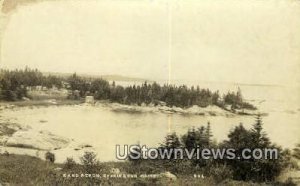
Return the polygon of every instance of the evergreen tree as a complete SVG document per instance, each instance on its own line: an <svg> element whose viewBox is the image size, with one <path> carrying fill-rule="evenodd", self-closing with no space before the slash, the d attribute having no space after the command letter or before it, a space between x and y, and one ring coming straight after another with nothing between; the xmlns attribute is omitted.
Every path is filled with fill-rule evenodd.
<svg viewBox="0 0 300 186"><path fill-rule="evenodd" d="M210 147L211 143L211 137L213 136L212 133L211 129L210 122L208 122L207 125L205 132L205 139L207 147Z"/></svg>
<svg viewBox="0 0 300 186"><path fill-rule="evenodd" d="M262 126L263 124L262 119L260 114L259 113L256 117L256 121L251 130L253 138L253 144L254 148L264 148L270 145L270 141L269 139L263 131L263 127Z"/></svg>
<svg viewBox="0 0 300 186"><path fill-rule="evenodd" d="M163 150L168 150L171 155L171 160L175 158L176 155L175 154L174 149L181 147L181 144L179 139L176 133L175 132L173 133L167 134L166 138L165 136L165 141L160 145L160 149Z"/></svg>
<svg viewBox="0 0 300 186"><path fill-rule="evenodd" d="M197 134L194 128L190 129L192 130L188 130L187 134L183 135L182 138L183 143L185 147L186 148L190 150L197 147Z"/></svg>
<svg viewBox="0 0 300 186"><path fill-rule="evenodd" d="M165 140L163 144L161 144L161 147L168 148L168 149L175 148L179 148L181 145L178 137L176 133L174 131L173 133L167 134L167 137L166 135Z"/></svg>
<svg viewBox="0 0 300 186"><path fill-rule="evenodd" d="M198 138L197 145L202 148L206 146L207 143L206 142L205 130L206 130L204 126L202 126L198 129L198 133L197 133L198 135L197 140Z"/></svg>
<svg viewBox="0 0 300 186"><path fill-rule="evenodd" d="M258 182L262 182L271 181L275 179L283 169L285 165L282 163L285 162L284 157L280 157L280 159L264 159L266 158L259 159L255 159L252 155L249 159L234 159L226 160L226 163L230 165L233 171L233 175L234 179L241 180L249 181L250 180ZM229 140L224 142L224 146L227 148L231 148L235 149L235 153L236 157L244 158L242 155L242 151L245 149L251 149L249 150L259 149L263 151L265 149L273 149L277 147L271 144L269 139L266 134L262 132L263 127L262 124L263 123L259 114L256 119L256 123L254 124L252 129L248 130L244 128L242 124L238 126L232 131L228 135ZM277 148L279 154L281 154L281 149Z"/></svg>

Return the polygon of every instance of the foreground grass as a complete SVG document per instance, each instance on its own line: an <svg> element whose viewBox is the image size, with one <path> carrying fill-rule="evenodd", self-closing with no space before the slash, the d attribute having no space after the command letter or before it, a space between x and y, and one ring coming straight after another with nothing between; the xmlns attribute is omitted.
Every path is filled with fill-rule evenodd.
<svg viewBox="0 0 300 186"><path fill-rule="evenodd" d="M37 183L46 183L49 178L53 172L53 171L57 166L57 165L49 163L50 162L43 161L37 158L23 155L0 155L0 183L4 184L7 183L15 184L30 185L34 185Z"/></svg>
<svg viewBox="0 0 300 186"><path fill-rule="evenodd" d="M134 185L173 185L177 186L186 185L217 185L240 186L255 186L278 185L293 185L291 184L281 184L277 183L261 184L229 180L225 180L222 182L217 184L212 178L194 178L190 175L177 175L177 179L175 180L167 178L134 178L130 179L118 178L103 179L91 178L67 178L63 177L63 174L84 173L84 169L82 165L77 165L67 168L62 164L57 164L41 160L37 158L24 155L13 155L15 154L5 155L1 154L0 157L0 185L65 185ZM135 168L127 162L121 162L117 163L101 163L101 172L109 174L109 170L113 167L119 168L120 170L129 169L135 170Z"/></svg>

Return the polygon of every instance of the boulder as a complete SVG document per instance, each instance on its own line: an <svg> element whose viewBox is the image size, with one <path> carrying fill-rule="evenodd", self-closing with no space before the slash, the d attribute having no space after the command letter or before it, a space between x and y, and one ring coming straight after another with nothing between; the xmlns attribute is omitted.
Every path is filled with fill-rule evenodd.
<svg viewBox="0 0 300 186"><path fill-rule="evenodd" d="M161 177L163 177L167 178L171 180L176 180L177 179L176 175L173 174L167 171L168 172L161 173Z"/></svg>

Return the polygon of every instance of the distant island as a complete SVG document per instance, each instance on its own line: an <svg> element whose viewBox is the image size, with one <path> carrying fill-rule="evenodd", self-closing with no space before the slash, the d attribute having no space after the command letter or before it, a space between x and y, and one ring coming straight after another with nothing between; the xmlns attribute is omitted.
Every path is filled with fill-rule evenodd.
<svg viewBox="0 0 300 186"><path fill-rule="evenodd" d="M77 75L83 78L88 78L95 79L99 78L104 79L110 81L119 81L136 82L153 82L150 80L142 78L132 77L124 76L115 74L109 75L99 75L91 74L81 73L77 73ZM74 74L73 73L69 73L51 72L43 72L41 73L45 76L54 76L58 77L67 78Z"/></svg>

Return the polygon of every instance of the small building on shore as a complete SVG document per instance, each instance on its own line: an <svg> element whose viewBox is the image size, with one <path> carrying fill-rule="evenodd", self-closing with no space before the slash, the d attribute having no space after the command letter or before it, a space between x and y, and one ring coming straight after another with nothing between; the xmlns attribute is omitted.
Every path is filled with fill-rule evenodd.
<svg viewBox="0 0 300 186"><path fill-rule="evenodd" d="M86 96L85 99L85 103L92 104L94 104L95 103L94 96Z"/></svg>

